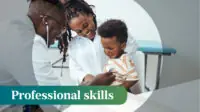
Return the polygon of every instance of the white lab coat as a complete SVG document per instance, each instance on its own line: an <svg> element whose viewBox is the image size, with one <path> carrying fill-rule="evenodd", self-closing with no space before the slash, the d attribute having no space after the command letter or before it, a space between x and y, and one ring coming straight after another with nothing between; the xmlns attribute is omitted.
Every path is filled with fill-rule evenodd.
<svg viewBox="0 0 200 112"><path fill-rule="evenodd" d="M92 41L88 39L83 37L78 36L74 38L70 43L68 53L69 51L69 61L70 75L73 80L75 80L76 83L79 84L85 76L87 74L93 74L93 75L101 73L103 68L102 67L105 62L107 57L103 54L102 55L103 49L100 43L100 37L96 37L92 43Z"/></svg>
<svg viewBox="0 0 200 112"><path fill-rule="evenodd" d="M70 75L73 80L78 84L80 84L85 76L88 74L96 75L100 73L103 73L103 67L107 62L108 57L105 55L104 50L101 44L100 38L97 34L94 40L95 41L92 41L86 38L78 36L74 37L74 38L70 43L68 51L69 55L69 63ZM135 39L129 35L127 43L127 46L125 50L131 57L132 58L133 58L133 54L135 54L137 47Z"/></svg>
<svg viewBox="0 0 200 112"><path fill-rule="evenodd" d="M45 86L52 85L57 86L61 85L60 80L58 76L59 75L56 75L52 67L52 66L48 51L49 50L45 41L42 37L36 34L34 38L32 52L32 60L34 73L37 81L39 85L47 85Z"/></svg>

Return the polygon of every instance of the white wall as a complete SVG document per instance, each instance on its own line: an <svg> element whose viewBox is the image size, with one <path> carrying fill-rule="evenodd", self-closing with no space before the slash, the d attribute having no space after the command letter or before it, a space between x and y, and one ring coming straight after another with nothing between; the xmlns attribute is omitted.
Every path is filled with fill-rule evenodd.
<svg viewBox="0 0 200 112"><path fill-rule="evenodd" d="M151 17L148 14L139 4L132 0L85 0L89 3L95 5L95 9L97 17L99 20L103 20L104 21L111 18L117 19L121 19L125 21L131 34L138 40L154 40L160 42L161 42L160 36L156 26L153 21Z"/></svg>

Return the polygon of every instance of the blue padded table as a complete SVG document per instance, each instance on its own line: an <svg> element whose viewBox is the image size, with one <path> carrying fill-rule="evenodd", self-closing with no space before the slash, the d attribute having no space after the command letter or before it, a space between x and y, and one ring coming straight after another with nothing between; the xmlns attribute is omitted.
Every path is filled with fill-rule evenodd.
<svg viewBox="0 0 200 112"><path fill-rule="evenodd" d="M144 78L145 87L148 91L151 90L147 87L146 83L147 65L148 55L158 55L157 73L156 74L156 84L155 89L158 89L159 88L160 78L160 72L161 62L162 56L170 56L176 54L176 49L175 49L171 47L165 46L167 45L163 45L160 43L155 41L147 40L137 40L138 48L137 50L143 52L145 56L145 80Z"/></svg>
<svg viewBox="0 0 200 112"><path fill-rule="evenodd" d="M52 63L52 67L55 68L70 68L67 66L58 66L54 65L56 64L61 61L62 61L63 58L61 58ZM50 46L50 49L58 49L58 41L54 41L56 42L54 44ZM67 56L68 56L68 55L67 54Z"/></svg>

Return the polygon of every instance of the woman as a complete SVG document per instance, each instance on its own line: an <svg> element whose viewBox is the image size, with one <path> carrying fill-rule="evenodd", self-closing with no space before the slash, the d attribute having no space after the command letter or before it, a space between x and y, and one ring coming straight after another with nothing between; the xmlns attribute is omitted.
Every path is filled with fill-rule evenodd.
<svg viewBox="0 0 200 112"><path fill-rule="evenodd" d="M102 73L103 67L103 65L107 62L107 58L104 53L103 48L100 41L100 38L96 32L97 28L97 23L96 16L91 7L93 7L87 3L83 0L66 0L64 5L65 7L66 12L65 12L68 23L68 27L69 27L68 31L72 30L78 34L70 43L68 50L69 54L69 61L70 75L73 80L75 80L77 84L90 81L98 74ZM130 54L134 54L136 50L135 40L131 37L129 37L128 40L126 51ZM70 37L69 40L71 39Z"/></svg>

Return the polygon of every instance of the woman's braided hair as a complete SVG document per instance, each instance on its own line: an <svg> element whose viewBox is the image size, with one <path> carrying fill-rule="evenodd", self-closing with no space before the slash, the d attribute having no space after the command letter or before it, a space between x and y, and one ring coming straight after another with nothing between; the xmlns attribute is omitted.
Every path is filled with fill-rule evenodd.
<svg viewBox="0 0 200 112"><path fill-rule="evenodd" d="M66 53L69 41L71 41L72 37L71 29L68 24L72 18L80 16L78 15L80 14L91 15L93 16L93 20L95 24L95 27L97 27L96 16L92 9L93 5L89 5L88 3L83 0L65 0L64 8L65 10L65 16L67 20L68 23L66 25L66 30L67 32L61 37L63 38L60 38L59 42L59 46L58 46L60 50L60 52L63 52L63 61L65 62Z"/></svg>
<svg viewBox="0 0 200 112"><path fill-rule="evenodd" d="M80 15L78 14L93 15L94 19L93 18L95 25L97 25L96 18L96 16L94 12L93 11L92 7L94 7L94 5L90 5L86 2L83 0L65 0L65 4L64 5L66 18L68 22L72 19L72 18L77 17Z"/></svg>

